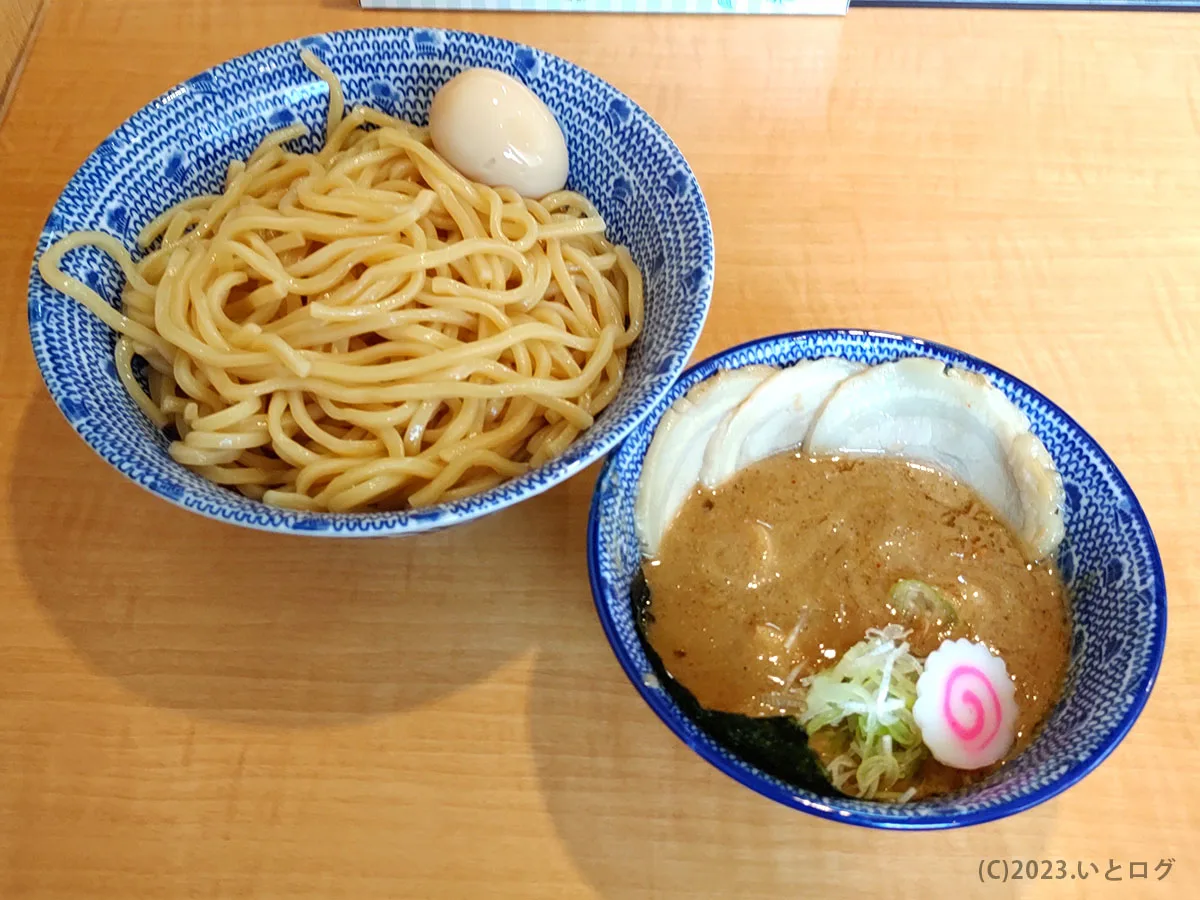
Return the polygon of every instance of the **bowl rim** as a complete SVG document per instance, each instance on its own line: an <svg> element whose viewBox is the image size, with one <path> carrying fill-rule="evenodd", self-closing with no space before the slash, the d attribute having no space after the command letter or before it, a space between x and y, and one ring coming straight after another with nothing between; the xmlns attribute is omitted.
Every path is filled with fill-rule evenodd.
<svg viewBox="0 0 1200 900"><path fill-rule="evenodd" d="M55 197L34 250L26 293L27 327L38 372L57 410L94 453L130 482L181 509L223 523L267 532L331 538L399 537L438 530L489 515L539 495L577 475L619 445L673 387L700 338L712 304L716 258L711 213L696 174L685 155L663 126L644 108L615 85L565 57L522 42L473 30L415 26L372 26L316 32L261 46L221 61L169 87L122 120L86 155ZM38 269L42 241L66 195L109 140L126 129L139 127L190 82L203 76L234 71L240 76L246 68L291 45L302 49L310 40L417 36L437 34L447 41L479 40L531 52L559 64L586 83L600 86L612 99L622 101L662 143L695 192L695 206L701 228L697 238L705 279L694 293L703 305L702 313L677 346L668 370L657 372L643 402L584 452L569 447L562 455L537 468L469 497L421 508L382 512L339 513L285 510L247 499L252 508L233 507L227 514L206 501L190 497L186 488L180 492L162 490L157 477L137 477L121 464L126 454L115 449L121 443L106 444L94 439L64 410L62 393L47 376L50 360L35 338L40 326L35 320L34 288L42 281ZM172 460L181 472L191 471Z"/></svg>
<svg viewBox="0 0 1200 900"><path fill-rule="evenodd" d="M602 599L608 584L600 573L600 491L625 442L608 456L598 474L589 511L587 534L587 554L589 581L596 610L606 637L627 678L665 726L703 760L752 791L777 803L827 820L883 830L904 831L946 830L989 822L1031 809L1063 793L1097 768L1125 738L1144 709L1157 678L1165 650L1167 623L1166 583L1161 557L1149 520L1125 476L1101 446L1080 424L1057 404L1019 378L967 352L921 337L873 329L833 328L784 332L751 339L712 354L688 367L675 383L694 378L693 385L712 376L726 359L749 348L780 340L842 339L853 342L866 337L890 339L924 356L923 348L934 350L978 369L990 377L998 374L1042 401L1112 469L1118 486L1130 500L1130 511L1147 535L1153 574L1153 594L1156 617L1151 658L1141 679L1130 692L1134 699L1125 715L1087 758L1076 762L1049 784L1006 802L963 815L939 814L909 819L895 813L897 805L879 804L880 813L840 809L841 797L829 797L827 803L817 802L771 783L746 762L741 769L707 746L694 741L676 725L687 717L677 712L665 694L646 685L639 668L626 651ZM650 416L638 423L638 427L646 426Z"/></svg>

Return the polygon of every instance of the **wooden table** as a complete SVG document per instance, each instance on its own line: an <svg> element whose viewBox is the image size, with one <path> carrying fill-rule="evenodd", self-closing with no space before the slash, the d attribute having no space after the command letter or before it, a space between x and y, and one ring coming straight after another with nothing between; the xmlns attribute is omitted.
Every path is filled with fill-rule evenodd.
<svg viewBox="0 0 1200 900"><path fill-rule="evenodd" d="M1110 863L1148 862L1149 879L1107 889L1108 897L1193 897L1200 870L1200 608L1200 425L1200 16L855 10L843 21L545 16L367 14L348 0L52 0L0 136L0 272L4 313L0 353L0 464L8 495L0 505L0 898L146 900L185 898L641 898L952 897L1093 897ZM1169 653L1149 708L1110 761L1063 797L1007 821L946 834L883 834L827 823L771 804L725 778L682 747L642 703L614 661L592 611L582 550L592 473L480 523L415 540L317 543L244 531L186 514L127 483L76 439L49 401L33 365L24 322L25 284L36 235L60 188L83 158L126 115L192 73L261 45L338 27L417 23L464 27L527 41L577 61L629 93L671 132L695 167L710 203L719 253L715 301L699 353L779 330L851 324L922 334L982 356L1028 380L1065 407L1113 454L1146 506L1167 566L1171 608ZM1076 880L980 884L979 861L994 858L1063 859ZM1176 860L1165 881L1153 869L1163 857Z"/></svg>

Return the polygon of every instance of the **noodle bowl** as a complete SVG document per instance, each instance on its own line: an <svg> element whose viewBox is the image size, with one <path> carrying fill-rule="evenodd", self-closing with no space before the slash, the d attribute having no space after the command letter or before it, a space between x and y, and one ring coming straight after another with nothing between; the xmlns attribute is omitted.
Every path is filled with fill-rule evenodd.
<svg viewBox="0 0 1200 900"><path fill-rule="evenodd" d="M468 180L431 149L425 130L364 106L346 113L336 77L307 52L304 61L331 86L326 144L314 154L295 154L283 146L305 132L299 124L271 133L248 159L230 164L223 192L185 200L153 220L138 237L145 254L136 260L114 237L95 232L70 233L43 253L38 268L47 283L82 303L119 334L114 355L119 378L147 417L173 434L170 456L205 477L277 506L309 510L346 511L428 505L477 493L558 456L617 395L624 373L626 351L643 324L642 279L627 250L608 241L603 220L584 196L565 190L534 200ZM117 259L127 278L119 311L60 267L65 253L89 244ZM135 356L147 362L145 386L134 373Z"/></svg>

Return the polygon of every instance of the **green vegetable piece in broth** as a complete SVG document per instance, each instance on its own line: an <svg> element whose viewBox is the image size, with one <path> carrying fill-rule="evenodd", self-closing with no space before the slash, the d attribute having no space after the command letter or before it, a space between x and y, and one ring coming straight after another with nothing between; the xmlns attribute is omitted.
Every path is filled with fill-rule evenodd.
<svg viewBox="0 0 1200 900"><path fill-rule="evenodd" d="M958 619L957 611L945 593L938 588L923 581L912 579L905 579L897 582L890 591L890 601L898 614L908 619L921 619L935 624L949 626L957 623Z"/></svg>

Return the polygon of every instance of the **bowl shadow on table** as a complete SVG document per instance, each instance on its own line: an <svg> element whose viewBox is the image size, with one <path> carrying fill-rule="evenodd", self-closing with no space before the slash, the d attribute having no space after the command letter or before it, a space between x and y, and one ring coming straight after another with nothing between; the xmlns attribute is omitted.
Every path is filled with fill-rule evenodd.
<svg viewBox="0 0 1200 900"><path fill-rule="evenodd" d="M777 805L734 782L692 753L662 725L626 680L597 626L585 648L540 647L532 681L530 708L531 741L547 811L575 865L600 896L612 900L644 900L668 898L768 898L837 895L850 886L895 898L939 896L949 888L970 897L973 889L989 896L997 886L977 884L980 858L1041 858L1055 823L1054 802L1005 821L944 832L900 833L870 830L823 820ZM576 597L562 607L563 630L595 624L595 614L586 597Z"/></svg>
<svg viewBox="0 0 1200 900"><path fill-rule="evenodd" d="M260 533L212 521L179 509L125 481L98 459L70 430L46 396L30 403L20 427L9 499L21 568L49 618L95 671L113 679L148 703L217 719L301 727L379 715L420 706L480 680L529 649L538 593L576 548L579 532L563 522L570 504L554 491L482 520L432 534L400 539L326 540ZM510 565L522 555L545 560L545 567Z"/></svg>

